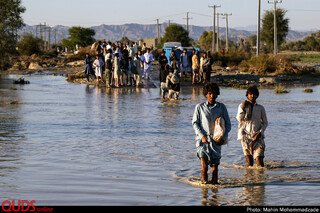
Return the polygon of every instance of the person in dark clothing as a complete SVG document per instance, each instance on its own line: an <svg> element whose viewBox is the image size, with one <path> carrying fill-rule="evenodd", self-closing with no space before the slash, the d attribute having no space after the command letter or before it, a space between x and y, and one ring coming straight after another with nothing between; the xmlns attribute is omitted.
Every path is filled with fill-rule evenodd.
<svg viewBox="0 0 320 213"><path fill-rule="evenodd" d="M128 52L127 47L125 44L123 47L122 53L124 57L125 62L126 61L125 65L125 69L128 70L129 64L129 50Z"/></svg>
<svg viewBox="0 0 320 213"><path fill-rule="evenodd" d="M90 80L89 77L90 73L92 75L95 80L96 78L92 65L92 60L89 54L87 53L86 52L86 57L84 61L85 61L85 73L88 81Z"/></svg>
<svg viewBox="0 0 320 213"><path fill-rule="evenodd" d="M161 52L161 54L158 61L159 61L160 69L160 71L165 69L167 64L168 64L168 60L166 56L165 57L165 52L163 52L165 51Z"/></svg>
<svg viewBox="0 0 320 213"><path fill-rule="evenodd" d="M112 63L112 60L111 51L110 49L108 50L107 51L105 62L106 68L105 75L106 85L109 89L111 81Z"/></svg>
<svg viewBox="0 0 320 213"><path fill-rule="evenodd" d="M210 82L211 75L213 62L213 58L210 53L210 51L207 51L207 56L209 61L207 65L206 78L206 82Z"/></svg>
<svg viewBox="0 0 320 213"><path fill-rule="evenodd" d="M165 96L168 91L168 89L166 85L166 81L167 77L169 74L169 66L170 65L166 64L164 69L160 69L159 77L160 81L160 85L161 91L162 99L165 99Z"/></svg>

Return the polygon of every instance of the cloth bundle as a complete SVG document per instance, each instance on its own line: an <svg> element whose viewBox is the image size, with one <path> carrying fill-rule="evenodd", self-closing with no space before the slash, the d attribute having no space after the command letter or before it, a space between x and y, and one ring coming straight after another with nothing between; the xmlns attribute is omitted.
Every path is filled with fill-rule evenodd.
<svg viewBox="0 0 320 213"><path fill-rule="evenodd" d="M215 120L215 123L214 132L212 138L212 139L217 142L221 140L225 133L225 120L221 117L220 117ZM223 145L227 144L227 140L225 140L223 144L221 145Z"/></svg>

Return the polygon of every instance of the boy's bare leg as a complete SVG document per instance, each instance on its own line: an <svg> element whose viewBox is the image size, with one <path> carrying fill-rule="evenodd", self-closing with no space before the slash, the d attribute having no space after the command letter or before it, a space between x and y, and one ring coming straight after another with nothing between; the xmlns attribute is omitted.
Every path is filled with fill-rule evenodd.
<svg viewBox="0 0 320 213"><path fill-rule="evenodd" d="M212 184L218 184L218 164L213 164L211 168L212 176Z"/></svg>
<svg viewBox="0 0 320 213"><path fill-rule="evenodd" d="M263 161L264 157L259 156L254 160L256 160L257 166L265 167L264 166L264 159Z"/></svg>
<svg viewBox="0 0 320 213"><path fill-rule="evenodd" d="M245 155L246 162L246 166L249 167L249 166L253 166L253 156L251 155Z"/></svg>
<svg viewBox="0 0 320 213"><path fill-rule="evenodd" d="M207 162L204 158L200 158L201 164L201 174L202 182L207 183L208 183L208 176L207 172L208 170L208 166Z"/></svg>

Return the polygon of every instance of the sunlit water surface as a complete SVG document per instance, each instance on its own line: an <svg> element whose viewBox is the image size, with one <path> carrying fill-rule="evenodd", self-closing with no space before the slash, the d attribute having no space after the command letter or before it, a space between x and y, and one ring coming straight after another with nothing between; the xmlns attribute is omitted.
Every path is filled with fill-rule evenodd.
<svg viewBox="0 0 320 213"><path fill-rule="evenodd" d="M23 76L32 83L25 85L15 85L11 82L21 76L0 76L0 201L9 200L35 200L37 205L319 205L320 187L320 148L319 144L320 116L320 86L312 86L313 93L303 93L304 87L290 88L290 94L275 95L273 89L261 89L258 102L266 107L269 124L266 133L266 168L262 169L252 168L246 169L240 142L236 140L237 123L235 118L238 106L245 98L245 90L222 88L218 100L226 104L232 123L229 144L223 147L221 163L219 170L219 186L203 185L199 184L200 170L200 163L196 155L194 133L191 122L195 104L205 101L200 87L193 87L182 88L180 101L161 101L159 88L127 88L107 90L91 86L68 83L64 77L41 75Z"/></svg>

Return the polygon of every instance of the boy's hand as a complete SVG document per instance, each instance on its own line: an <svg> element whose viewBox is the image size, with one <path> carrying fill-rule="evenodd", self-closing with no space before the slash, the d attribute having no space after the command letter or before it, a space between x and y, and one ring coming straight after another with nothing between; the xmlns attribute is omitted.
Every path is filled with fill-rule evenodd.
<svg viewBox="0 0 320 213"><path fill-rule="evenodd" d="M247 101L245 101L241 104L241 108L244 109L247 104Z"/></svg>
<svg viewBox="0 0 320 213"><path fill-rule="evenodd" d="M261 137L261 132L259 132L254 136L252 141L255 142Z"/></svg>
<svg viewBox="0 0 320 213"><path fill-rule="evenodd" d="M202 139L202 143L208 144L208 140L206 136L203 136Z"/></svg>

